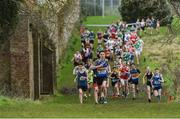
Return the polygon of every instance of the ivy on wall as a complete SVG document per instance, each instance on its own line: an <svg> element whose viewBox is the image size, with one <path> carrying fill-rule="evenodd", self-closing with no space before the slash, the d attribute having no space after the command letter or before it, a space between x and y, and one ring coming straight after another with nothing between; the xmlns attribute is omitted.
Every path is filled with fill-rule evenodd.
<svg viewBox="0 0 180 119"><path fill-rule="evenodd" d="M0 17L1 15L0 20L0 41L1 43L7 39L10 34L10 32L14 30L19 20L18 13L20 7L20 3L24 1L22 0L0 0Z"/></svg>

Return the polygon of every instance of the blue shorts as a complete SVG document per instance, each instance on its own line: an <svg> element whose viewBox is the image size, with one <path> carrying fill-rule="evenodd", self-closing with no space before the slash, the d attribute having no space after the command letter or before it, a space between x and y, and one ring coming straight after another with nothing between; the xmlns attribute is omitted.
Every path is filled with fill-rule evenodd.
<svg viewBox="0 0 180 119"><path fill-rule="evenodd" d="M99 73L96 74L97 78L103 79L107 79L108 78L108 74L107 73L97 74Z"/></svg>
<svg viewBox="0 0 180 119"><path fill-rule="evenodd" d="M83 86L79 85L77 87L78 89L82 89L83 91L87 91L87 86Z"/></svg>
<svg viewBox="0 0 180 119"><path fill-rule="evenodd" d="M163 88L161 86L157 86L159 87L154 87L153 90L157 90L157 92L160 88L161 89Z"/></svg>
<svg viewBox="0 0 180 119"><path fill-rule="evenodd" d="M133 84L138 85L139 81L139 79L132 79L131 82Z"/></svg>

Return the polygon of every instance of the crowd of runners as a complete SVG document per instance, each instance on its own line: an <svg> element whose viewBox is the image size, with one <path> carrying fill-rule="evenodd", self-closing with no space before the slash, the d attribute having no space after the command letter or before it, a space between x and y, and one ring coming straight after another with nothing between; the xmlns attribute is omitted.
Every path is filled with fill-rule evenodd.
<svg viewBox="0 0 180 119"><path fill-rule="evenodd" d="M141 19L137 19L136 24L137 31L138 30L140 30L146 33L149 32L151 35L153 30L153 29L157 29L156 30L159 34L160 24L161 21L157 19L156 19L153 17L150 18L149 16L146 20L144 19L139 20Z"/></svg>
<svg viewBox="0 0 180 119"><path fill-rule="evenodd" d="M109 101L108 98L110 93L107 92L111 92L113 97L127 98L131 92L132 94L132 99L135 100L139 91L138 85L140 80L140 76L142 77L142 81L147 84L147 93L148 101L151 102L151 97L153 93L160 102L162 85L164 81L157 67L153 73L150 68L151 67L147 67L145 74L141 74L141 71L138 67L140 63L140 59L143 49L144 43L142 39L138 34L139 28L144 29L142 23L134 25L129 27L126 23L121 22L116 24L112 24L106 28L104 32L100 31L100 30L96 33L82 26L80 30L81 36L81 43L82 45L81 50L76 52L72 60L74 63L74 68L73 73L75 76L74 82L76 83L79 93L80 104L89 96L94 95L94 99L96 104L105 104ZM144 25L148 27L148 22ZM142 22L144 21L142 18Z"/></svg>

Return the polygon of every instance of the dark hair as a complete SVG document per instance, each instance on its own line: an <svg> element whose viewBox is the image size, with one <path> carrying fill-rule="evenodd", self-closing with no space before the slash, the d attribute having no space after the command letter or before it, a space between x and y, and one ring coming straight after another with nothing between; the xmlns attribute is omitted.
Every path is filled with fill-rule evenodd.
<svg viewBox="0 0 180 119"><path fill-rule="evenodd" d="M131 67L133 64L135 67L135 63L131 63Z"/></svg>
<svg viewBox="0 0 180 119"><path fill-rule="evenodd" d="M159 68L155 68L155 70L159 70Z"/></svg>
<svg viewBox="0 0 180 119"><path fill-rule="evenodd" d="M104 50L103 50L99 52L99 54L103 52L104 54Z"/></svg>

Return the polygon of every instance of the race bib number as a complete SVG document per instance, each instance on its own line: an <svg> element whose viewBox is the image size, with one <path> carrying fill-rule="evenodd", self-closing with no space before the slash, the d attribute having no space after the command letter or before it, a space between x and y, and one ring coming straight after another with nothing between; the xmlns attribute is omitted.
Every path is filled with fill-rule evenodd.
<svg viewBox="0 0 180 119"><path fill-rule="evenodd" d="M156 85L159 85L161 83L158 81L154 81L155 86Z"/></svg>
<svg viewBox="0 0 180 119"><path fill-rule="evenodd" d="M108 75L106 70L102 70L104 71L98 71L97 73L97 77L100 78L106 78L107 76Z"/></svg>
<svg viewBox="0 0 180 119"><path fill-rule="evenodd" d="M86 77L81 76L80 79L81 81L86 79Z"/></svg>

